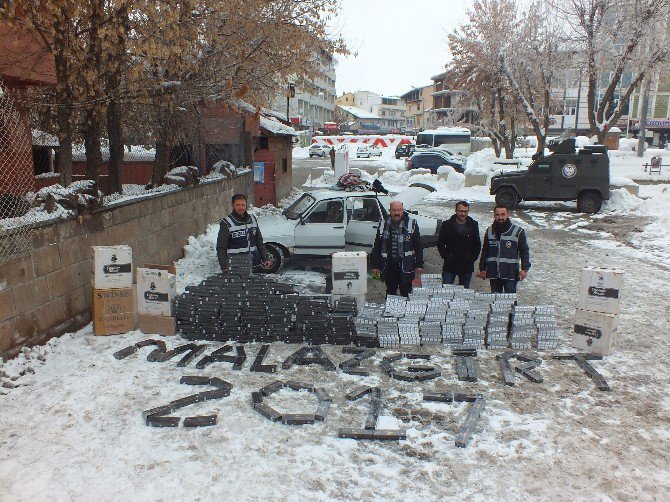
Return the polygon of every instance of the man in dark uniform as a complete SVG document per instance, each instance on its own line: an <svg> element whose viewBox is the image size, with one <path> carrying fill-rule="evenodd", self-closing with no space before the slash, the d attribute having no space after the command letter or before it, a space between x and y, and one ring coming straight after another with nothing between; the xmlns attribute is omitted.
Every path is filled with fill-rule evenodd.
<svg viewBox="0 0 670 502"><path fill-rule="evenodd" d="M334 146L333 148L332 146L329 152L329 155L331 163L331 169L335 170L334 169L335 165L335 160L336 154Z"/></svg>
<svg viewBox="0 0 670 502"><path fill-rule="evenodd" d="M530 266L530 256L525 231L519 226L511 222L507 206L497 205L494 211L494 223L487 229L480 257L478 277L490 280L491 293L516 293L517 281L525 279Z"/></svg>
<svg viewBox="0 0 670 502"><path fill-rule="evenodd" d="M256 218L247 212L247 197L242 194L235 194L232 198L232 212L221 221L216 247L218 260L222 271L229 272L229 264L228 255L234 253L249 253L252 257L252 264L256 269L262 265L267 269L271 265Z"/></svg>
<svg viewBox="0 0 670 502"><path fill-rule="evenodd" d="M395 201L390 204L390 216L380 225L370 257L370 262L373 273L380 274L387 287L387 295L396 295L399 288L401 295L407 297L412 290L412 282L417 274L421 274L423 265L423 253L418 225L415 220L405 213L402 202Z"/></svg>
<svg viewBox="0 0 670 502"><path fill-rule="evenodd" d="M438 250L444 261L442 275L444 284L454 284L457 276L460 284L469 289L474 269L474 265L480 253L481 245L478 223L468 215L469 211L469 204L465 201L459 201L455 207L455 214L448 220L442 223L437 244Z"/></svg>

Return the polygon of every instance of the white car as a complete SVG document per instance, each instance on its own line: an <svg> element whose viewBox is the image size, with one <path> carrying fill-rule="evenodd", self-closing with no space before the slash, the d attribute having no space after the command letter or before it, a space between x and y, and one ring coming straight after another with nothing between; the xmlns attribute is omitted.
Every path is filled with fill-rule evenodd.
<svg viewBox="0 0 670 502"><path fill-rule="evenodd" d="M382 157L382 150L374 146L365 145L361 145L357 147L356 156L358 158L369 158L375 156Z"/></svg>
<svg viewBox="0 0 670 502"><path fill-rule="evenodd" d="M321 157L326 157L330 154L331 147L327 145L314 144L309 147L309 158L316 156Z"/></svg>
<svg viewBox="0 0 670 502"><path fill-rule="evenodd" d="M371 251L381 221L387 217L390 203L395 200L403 202L405 208L417 222L424 247L435 246L441 225L441 220L416 214L411 208L430 193L430 189L415 186L406 189L393 197L372 191L358 192L327 189L304 193L280 215L272 214L259 216L258 221L266 248L270 256L271 265L266 271L272 273L278 271L289 257L296 255L320 256L325 257L339 251Z"/></svg>

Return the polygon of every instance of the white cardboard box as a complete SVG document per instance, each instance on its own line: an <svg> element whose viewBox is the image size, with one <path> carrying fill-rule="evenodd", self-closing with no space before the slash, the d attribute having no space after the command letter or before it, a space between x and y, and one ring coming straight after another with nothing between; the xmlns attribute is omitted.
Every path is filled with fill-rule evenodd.
<svg viewBox="0 0 670 502"><path fill-rule="evenodd" d="M116 246L92 246L93 252L93 289L101 289L130 288L133 286L132 261L132 247L125 245L120 245Z"/></svg>
<svg viewBox="0 0 670 502"><path fill-rule="evenodd" d="M333 253L332 258L332 274L333 284L332 293L336 295L358 295L367 293L367 253L360 251L354 252L341 252Z"/></svg>
<svg viewBox="0 0 670 502"><path fill-rule="evenodd" d="M617 329L619 316L615 314L590 311L581 309L576 309L572 343L573 347L589 352L605 355L611 354L614 337Z"/></svg>
<svg viewBox="0 0 670 502"><path fill-rule="evenodd" d="M619 314L620 310L620 296L624 273L622 270L610 269L604 269L588 267L582 269L579 300L577 308L581 309L606 313Z"/></svg>
<svg viewBox="0 0 670 502"><path fill-rule="evenodd" d="M154 266L150 266L142 268L137 268L137 310L140 315L161 316L172 317L172 301L176 294L176 278L175 274L170 272L170 267L158 268Z"/></svg>

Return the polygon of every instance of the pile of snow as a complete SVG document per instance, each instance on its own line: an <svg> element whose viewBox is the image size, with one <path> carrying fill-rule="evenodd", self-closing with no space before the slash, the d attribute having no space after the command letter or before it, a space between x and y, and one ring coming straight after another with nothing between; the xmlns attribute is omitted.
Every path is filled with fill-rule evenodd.
<svg viewBox="0 0 670 502"><path fill-rule="evenodd" d="M182 293L187 286L196 285L203 281L207 277L221 272L216 252L216 242L218 235L219 223L208 225L205 233L196 237L192 236L188 237L188 242L184 247L184 257L176 262L177 282L177 292Z"/></svg>
<svg viewBox="0 0 670 502"><path fill-rule="evenodd" d="M610 199L603 202L602 212L606 214L610 213L614 213L618 214L634 212L639 210L643 206L644 200L633 195L624 188L610 190Z"/></svg>
<svg viewBox="0 0 670 502"><path fill-rule="evenodd" d="M237 170L236 166L229 162L224 160L220 160L213 164L210 174L214 174L217 173L224 176L222 177L233 176Z"/></svg>
<svg viewBox="0 0 670 502"><path fill-rule="evenodd" d="M621 138L619 141L619 151L636 152L638 144L638 139L632 138Z"/></svg>

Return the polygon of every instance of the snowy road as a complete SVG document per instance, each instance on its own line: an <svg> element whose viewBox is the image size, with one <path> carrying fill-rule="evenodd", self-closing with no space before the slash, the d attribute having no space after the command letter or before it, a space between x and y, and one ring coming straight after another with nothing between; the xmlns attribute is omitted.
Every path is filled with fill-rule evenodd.
<svg viewBox="0 0 670 502"><path fill-rule="evenodd" d="M510 499L515 498L661 500L670 492L667 457L670 450L669 333L670 272L657 256L641 250L644 243L629 243L647 221L633 215L604 214L592 220L571 210L558 211L553 207L528 205L512 215L527 229L533 265L528 280L519 287L522 304L556 304L558 321L566 330L560 350L570 351L568 332L575 306L580 270L585 265L623 268L626 272L619 334L614 355L593 363L609 382L612 392L600 392L574 363L555 361L542 352L544 384L534 384L518 377L516 387L504 386L493 352L479 355L480 382L458 382L453 362L446 352L433 349L431 361L442 369L442 378L421 385L390 380L378 367L384 349L363 365L372 369L370 377L357 377L299 366L270 375L240 371L232 371L229 364L214 364L203 370L176 367L175 359L164 363L146 362L147 348L121 362L112 357L113 352L145 337L136 332L114 337L92 337L90 327L33 350L2 366L1 380L8 386L0 397L0 444L5 455L0 464L0 498L4 500L267 500L378 500ZM277 378L300 380L324 386L335 398L326 422L294 427L272 423L251 410L251 392ZM182 415L218 412L219 424L205 429L152 429L143 424L140 412L194 392L178 382L182 374L217 376L235 385L229 398L188 407ZM379 426L407 428L408 440L397 443L358 442L336 438L339 426L362 427L368 401L347 402L343 395L357 384L381 385L385 407ZM422 390L456 390L483 394L488 402L469 447L456 449L453 440L469 406L421 402ZM310 411L317 405L311 396L284 390L268 399L283 411ZM297 347L274 343L264 363L278 364ZM493 206L485 202L473 204L472 215L485 227ZM428 213L447 215L453 208L448 196L425 207ZM325 349L335 365L349 357L333 346ZM428 272L436 272L440 263L430 250ZM248 357L253 358L259 345L247 346ZM180 340L167 339L168 348L180 344ZM657 251L667 260L667 249Z"/></svg>

